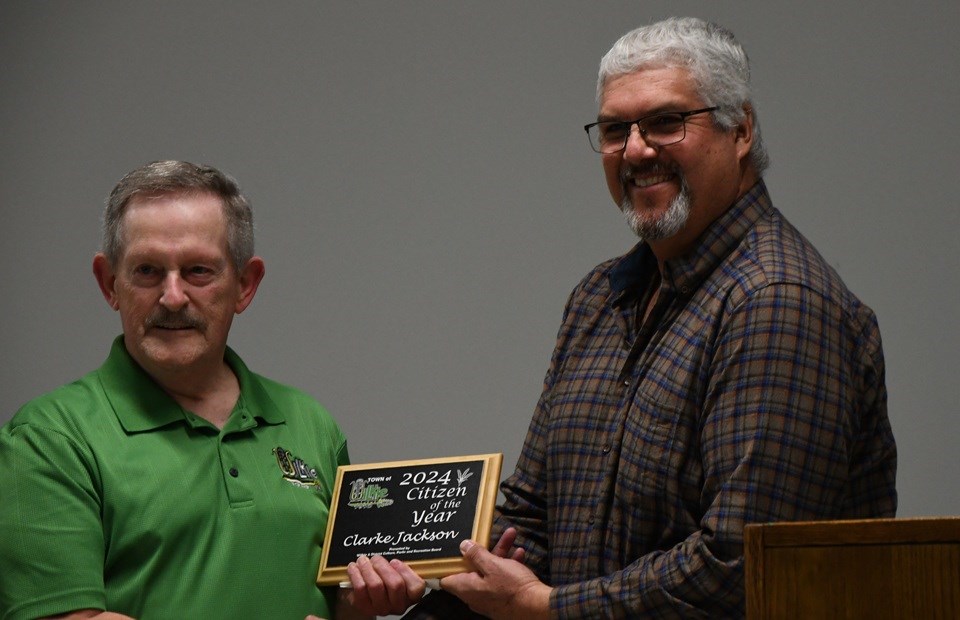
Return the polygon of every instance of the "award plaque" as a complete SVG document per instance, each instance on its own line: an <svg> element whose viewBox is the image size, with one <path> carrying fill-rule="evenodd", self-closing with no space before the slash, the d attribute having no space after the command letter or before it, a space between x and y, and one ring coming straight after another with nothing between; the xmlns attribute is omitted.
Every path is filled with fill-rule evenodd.
<svg viewBox="0 0 960 620"><path fill-rule="evenodd" d="M472 539L486 546L489 538L502 461L502 454L479 455L340 466L337 471L317 581L321 585L337 584L349 579L345 568L361 555L380 555L388 559L401 559L424 579L441 577L470 570L459 551L460 541Z"/></svg>

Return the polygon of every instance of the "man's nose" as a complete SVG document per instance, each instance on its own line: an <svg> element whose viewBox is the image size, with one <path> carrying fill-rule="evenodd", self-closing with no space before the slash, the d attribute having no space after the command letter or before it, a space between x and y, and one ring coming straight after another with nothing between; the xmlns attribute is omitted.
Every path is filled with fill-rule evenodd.
<svg viewBox="0 0 960 620"><path fill-rule="evenodd" d="M178 272L169 272L164 279L163 284L163 288L160 303L169 310L178 310L184 307L188 301L183 282Z"/></svg>
<svg viewBox="0 0 960 620"><path fill-rule="evenodd" d="M624 157L633 160L638 160L647 159L657 156L658 152L655 146L648 142L644 134L636 122L630 126L624 149Z"/></svg>

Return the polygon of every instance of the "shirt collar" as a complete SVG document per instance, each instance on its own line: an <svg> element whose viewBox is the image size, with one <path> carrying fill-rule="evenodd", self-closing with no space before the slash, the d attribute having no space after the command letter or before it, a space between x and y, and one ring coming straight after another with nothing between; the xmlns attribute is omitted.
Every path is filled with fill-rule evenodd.
<svg viewBox="0 0 960 620"><path fill-rule="evenodd" d="M148 431L179 422L185 422L193 427L206 426L206 422L195 415L186 411L155 382L131 357L125 346L122 334L114 340L109 356L98 372L101 384L108 399L123 428L129 433ZM267 392L235 352L228 347L225 353L225 360L237 377L240 387L240 396L233 412L243 410L251 415L251 419L258 419L268 424L281 424L286 419Z"/></svg>
<svg viewBox="0 0 960 620"><path fill-rule="evenodd" d="M627 253L617 260L610 270L609 277L613 303L614 307L620 307L640 297L649 276L651 269L656 269L656 261L647 243L640 242Z"/></svg>
<svg viewBox="0 0 960 620"><path fill-rule="evenodd" d="M763 180L759 181L719 217L703 232L692 250L687 254L664 262L665 285L669 286L683 295L690 294L697 289L706 277L735 249L758 220L773 208ZM641 294L650 268L657 268L650 247L644 242L640 242L629 252L616 261L609 271L609 280L614 299L620 302Z"/></svg>

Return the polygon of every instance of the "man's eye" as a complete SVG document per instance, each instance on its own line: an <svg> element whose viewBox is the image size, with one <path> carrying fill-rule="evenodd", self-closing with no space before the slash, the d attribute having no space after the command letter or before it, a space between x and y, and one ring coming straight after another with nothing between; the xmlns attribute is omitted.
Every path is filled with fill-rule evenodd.
<svg viewBox="0 0 960 620"><path fill-rule="evenodd" d="M158 271L155 268L149 265L139 265L134 269L135 274L142 276L149 276L154 274Z"/></svg>
<svg viewBox="0 0 960 620"><path fill-rule="evenodd" d="M622 138L629 130L629 124L621 122L613 122L599 125L601 137L605 140Z"/></svg>
<svg viewBox="0 0 960 620"><path fill-rule="evenodd" d="M683 118L677 114L663 114L646 119L645 125L648 130L662 132L666 131L668 132L677 130L683 123Z"/></svg>
<svg viewBox="0 0 960 620"><path fill-rule="evenodd" d="M195 283L200 283L209 281L216 276L219 271L217 268L206 265L195 265L187 268L182 272L184 277Z"/></svg>

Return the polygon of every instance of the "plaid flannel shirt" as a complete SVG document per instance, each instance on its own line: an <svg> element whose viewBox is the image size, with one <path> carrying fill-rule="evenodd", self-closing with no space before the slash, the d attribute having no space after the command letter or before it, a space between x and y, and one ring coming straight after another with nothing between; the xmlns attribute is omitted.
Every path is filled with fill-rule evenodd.
<svg viewBox="0 0 960 620"><path fill-rule="evenodd" d="M599 265L576 287L569 300L545 383L514 474L500 486L506 501L499 507L495 537L507 526L517 527L528 565L553 589L551 615L560 618L697 618L740 617L744 614L743 529L746 523L813 519L891 517L896 511L896 448L887 416L882 349L876 319L802 235L772 206L762 180L705 231L693 253L665 263L662 280L649 247L641 243L626 255ZM410 617L465 617L450 596L429 597ZM642 311L658 286L657 301L645 321Z"/></svg>

